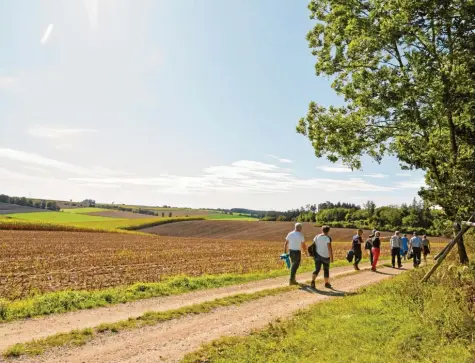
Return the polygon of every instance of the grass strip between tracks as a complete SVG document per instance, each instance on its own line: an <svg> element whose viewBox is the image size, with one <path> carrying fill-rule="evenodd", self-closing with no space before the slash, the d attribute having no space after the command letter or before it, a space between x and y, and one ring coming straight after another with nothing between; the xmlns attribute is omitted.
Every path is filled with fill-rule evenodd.
<svg viewBox="0 0 475 363"><path fill-rule="evenodd" d="M176 295L200 290L230 286L255 281L284 276L289 274L289 270L282 268L277 270L241 274L235 273L215 275L204 275L196 277L180 276L171 277L162 282L150 283L138 283L131 285L114 287L102 290L89 291L85 290L76 291L70 290L42 294L25 299L12 301L0 299L0 323L21 319L102 307L156 297ZM299 273L312 271L314 267L312 261L308 260L299 268ZM339 260L332 263L332 268L350 265L346 260Z"/></svg>
<svg viewBox="0 0 475 363"><path fill-rule="evenodd" d="M102 324L96 327L79 330L74 330L67 333L61 333L28 342L16 344L8 348L2 353L5 358L13 358L28 355L33 356L42 354L46 351L55 348L67 346L71 347L83 345L92 340L98 338L101 334L116 333L127 330L138 329L146 326L155 325L162 322L183 317L189 315L208 313L218 308L234 305L239 305L266 297L278 295L299 288L299 286L286 286L277 288L268 289L248 294L244 293L230 296L166 311L155 312L151 311L137 317L113 323ZM356 274L362 271L351 271L331 278L334 280Z"/></svg>

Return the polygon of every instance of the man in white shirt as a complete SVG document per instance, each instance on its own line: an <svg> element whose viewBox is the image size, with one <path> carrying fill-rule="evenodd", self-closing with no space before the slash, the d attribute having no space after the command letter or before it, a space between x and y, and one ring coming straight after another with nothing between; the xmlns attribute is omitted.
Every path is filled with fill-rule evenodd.
<svg viewBox="0 0 475 363"><path fill-rule="evenodd" d="M395 268L396 256L397 258L398 268L402 267L400 251L402 246L402 240L400 236L400 232L396 231L394 235L391 237L390 242L392 261L392 267Z"/></svg>
<svg viewBox="0 0 475 363"><path fill-rule="evenodd" d="M289 252L291 263L290 280L289 285L298 285L295 277L301 261L302 250L307 256L308 254L304 240L305 240L304 236L302 232L302 223L296 223L294 231L291 232L287 235L284 246L284 253L287 253L287 249Z"/></svg>
<svg viewBox="0 0 475 363"><path fill-rule="evenodd" d="M329 226L322 226L322 233L316 236L313 241L315 245L315 256L314 256L316 268L312 275L311 287L315 289L315 281L320 271L323 265L324 275L325 287L330 288L332 287L329 281L329 269L330 265L333 261L333 252L331 243L332 239L328 235L330 228Z"/></svg>

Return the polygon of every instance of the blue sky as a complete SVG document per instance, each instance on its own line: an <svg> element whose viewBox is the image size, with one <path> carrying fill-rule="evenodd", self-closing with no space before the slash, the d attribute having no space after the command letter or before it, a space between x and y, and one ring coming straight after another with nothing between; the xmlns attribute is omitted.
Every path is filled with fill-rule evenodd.
<svg viewBox="0 0 475 363"><path fill-rule="evenodd" d="M312 25L305 0L183 0L43 0L2 0L0 4L0 173L0 193L72 200L91 198L104 202L201 207L284 209L327 200L361 202L370 199L379 204L410 202L423 182L423 173L401 171L396 160L388 157L381 166L365 158L363 171L351 172L343 167L315 157L310 143L295 131L296 123L306 112L309 101L314 100L323 105L341 104L342 100L333 92L327 79L314 76L314 62L304 37Z"/></svg>

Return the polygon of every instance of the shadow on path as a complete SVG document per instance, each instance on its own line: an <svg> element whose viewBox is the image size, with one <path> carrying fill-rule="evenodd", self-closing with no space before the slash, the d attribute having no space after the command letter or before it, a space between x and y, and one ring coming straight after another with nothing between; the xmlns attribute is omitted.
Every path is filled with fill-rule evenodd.
<svg viewBox="0 0 475 363"><path fill-rule="evenodd" d="M301 284L300 286L300 290L310 293L320 295L335 297L341 297L354 295L357 293L352 292L348 292L337 290L333 288L329 289L321 290L317 288L313 288L309 285L305 284Z"/></svg>

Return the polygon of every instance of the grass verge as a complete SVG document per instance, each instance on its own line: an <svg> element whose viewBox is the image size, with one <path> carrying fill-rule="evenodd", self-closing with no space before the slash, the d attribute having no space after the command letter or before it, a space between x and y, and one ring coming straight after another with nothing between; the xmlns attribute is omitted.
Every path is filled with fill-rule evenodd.
<svg viewBox="0 0 475 363"><path fill-rule="evenodd" d="M79 330L74 330L70 332L57 334L44 338L16 344L8 348L2 353L5 358L10 358L19 357L25 355L39 355L50 349L67 346L71 347L83 345L103 334L108 333L116 333L127 330L138 329L146 326L155 325L162 322L183 317L187 315L208 313L220 307L239 305L266 297L277 295L300 288L297 286L286 286L284 287L269 289L247 294L246 293L238 294L201 303L182 307L182 308L158 312L148 312L138 317L113 323L102 324L96 327ZM346 274L335 277L336 279L359 273L358 271L353 271Z"/></svg>
<svg viewBox="0 0 475 363"><path fill-rule="evenodd" d="M237 363L244 362L366 362L372 363L387 362L444 362L463 363L474 362L475 312L474 306L475 286L474 266L467 268L446 265L428 285L419 283L425 269L404 274L376 285L364 288L360 294L330 301L324 304L318 304L295 315L293 319L276 323L247 337L224 338L207 345L200 350L185 357L182 363L227 362Z"/></svg>

